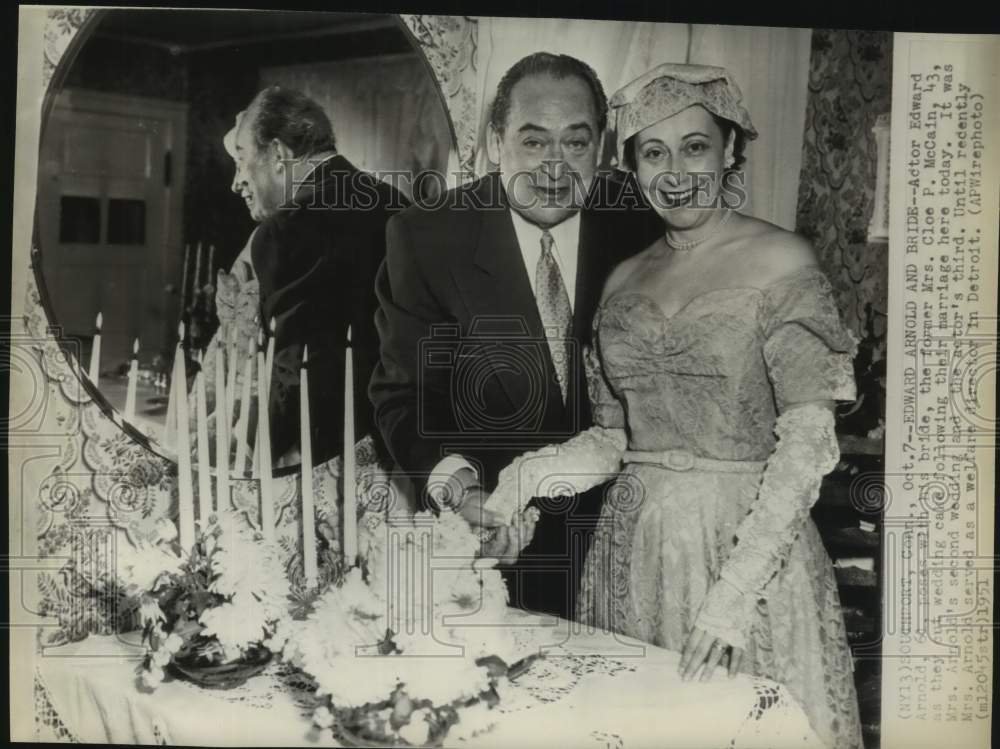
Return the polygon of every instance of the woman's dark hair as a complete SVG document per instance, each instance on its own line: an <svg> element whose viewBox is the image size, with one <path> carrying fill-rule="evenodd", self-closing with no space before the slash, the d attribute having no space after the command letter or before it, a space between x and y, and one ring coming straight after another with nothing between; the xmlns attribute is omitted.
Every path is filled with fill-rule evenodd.
<svg viewBox="0 0 1000 749"><path fill-rule="evenodd" d="M257 147L263 150L272 140L277 139L286 145L297 158L325 151L336 150L336 143L330 119L318 103L298 90L272 86L261 91L255 98L251 108L257 110L253 123L253 132Z"/></svg>
<svg viewBox="0 0 1000 749"><path fill-rule="evenodd" d="M491 105L489 121L498 134L503 134L507 124L510 111L512 90L517 83L527 77L534 75L548 75L557 79L576 77L584 81L590 89L593 100L599 133L603 133L607 125L607 98L602 85L595 72L590 66L580 60L567 55L538 52L521 59L506 72L498 84L496 95Z"/></svg>
<svg viewBox="0 0 1000 749"><path fill-rule="evenodd" d="M730 133L735 133L733 152L734 163L724 171L724 175L740 171L746 160L745 154L746 138L743 128L735 122L709 112L713 120L720 130L722 135L723 143L727 143ZM626 140L623 152L624 164L623 166L631 171L635 172L637 168L636 147L636 134Z"/></svg>

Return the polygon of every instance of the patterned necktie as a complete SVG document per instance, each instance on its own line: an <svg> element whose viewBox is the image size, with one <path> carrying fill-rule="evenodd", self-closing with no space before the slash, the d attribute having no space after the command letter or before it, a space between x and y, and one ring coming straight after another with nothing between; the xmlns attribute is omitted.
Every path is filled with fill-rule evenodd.
<svg viewBox="0 0 1000 749"><path fill-rule="evenodd" d="M570 368L568 339L571 333L572 312L568 294L561 274L553 253L554 239L547 230L542 233L540 242L542 251L536 268L535 281L535 290L537 306L540 314L564 403L566 402Z"/></svg>

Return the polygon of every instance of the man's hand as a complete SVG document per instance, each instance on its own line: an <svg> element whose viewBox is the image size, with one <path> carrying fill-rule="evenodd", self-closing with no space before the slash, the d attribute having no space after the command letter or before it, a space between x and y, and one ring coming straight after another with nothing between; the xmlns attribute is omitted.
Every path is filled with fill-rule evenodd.
<svg viewBox="0 0 1000 749"><path fill-rule="evenodd" d="M486 506L488 496L479 485L463 489L458 512L474 529L483 528L494 528L505 525L510 522L510 518L506 517L501 513Z"/></svg>
<svg viewBox="0 0 1000 749"><path fill-rule="evenodd" d="M470 524L474 532L478 532L482 541L481 553L482 557L496 557L501 565L511 565L516 561L521 551L531 542L539 515L538 509L534 507L529 508L511 518L489 508L487 502L488 496L479 486L466 490L464 502L458 513Z"/></svg>
<svg viewBox="0 0 1000 749"><path fill-rule="evenodd" d="M509 518L487 505L488 496L479 483L475 472L464 467L453 474L443 489L438 491L438 501L442 508L457 508L458 512L482 538L481 556L498 558L500 564L509 565L514 563L523 549L531 542L539 515L537 508L528 508L518 516Z"/></svg>
<svg viewBox="0 0 1000 749"><path fill-rule="evenodd" d="M539 510L535 507L529 507L512 518L510 524L498 526L490 530L492 535L488 541L484 539L481 554L485 557L495 557L500 565L511 565L516 562L521 552L532 540L539 517Z"/></svg>

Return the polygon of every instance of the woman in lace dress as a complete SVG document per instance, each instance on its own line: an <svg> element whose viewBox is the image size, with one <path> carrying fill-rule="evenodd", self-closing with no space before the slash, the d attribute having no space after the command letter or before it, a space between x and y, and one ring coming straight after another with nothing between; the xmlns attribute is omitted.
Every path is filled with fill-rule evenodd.
<svg viewBox="0 0 1000 749"><path fill-rule="evenodd" d="M835 401L855 399L851 362L856 343L841 324L830 287L806 241L771 224L736 212L739 195L722 185L741 163L744 141L757 137L738 88L723 68L664 64L625 87L612 98L620 162L631 168L665 224L664 237L617 268L608 281L594 324L594 349L587 364L596 426L563 445L522 457L502 474L498 493L511 495L526 484L540 496L555 473L591 474L589 479L571 478L578 491L615 476L585 568L577 611L579 620L681 652L683 677L708 679L718 665L782 682L802 705L817 735L830 747L860 747L860 731L850 655L832 566L808 511L818 496L821 478L836 465L839 455L832 410Z"/></svg>

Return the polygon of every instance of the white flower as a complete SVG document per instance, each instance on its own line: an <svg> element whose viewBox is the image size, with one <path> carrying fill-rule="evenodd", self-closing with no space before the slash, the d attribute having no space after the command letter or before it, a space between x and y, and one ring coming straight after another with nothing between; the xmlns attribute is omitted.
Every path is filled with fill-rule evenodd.
<svg viewBox="0 0 1000 749"><path fill-rule="evenodd" d="M355 569L347 578L343 587L331 589L316 602L313 613L309 616L304 637L313 639L335 637L337 649L352 653L355 647L368 646L378 643L384 636L386 628L384 606L364 583L359 570Z"/></svg>
<svg viewBox="0 0 1000 749"><path fill-rule="evenodd" d="M159 517L153 526L157 534L158 542L164 542L169 543L178 537L178 532L175 523L168 518L164 517Z"/></svg>
<svg viewBox="0 0 1000 749"><path fill-rule="evenodd" d="M322 667L310 666L309 670L319 686L319 691L329 696L333 704L343 707L358 707L368 703L385 700L395 690L399 683L398 667L404 659L391 656L361 656L351 653L342 656Z"/></svg>
<svg viewBox="0 0 1000 749"><path fill-rule="evenodd" d="M220 512L215 517L215 524L209 529L213 533L218 533L217 546L211 557L212 572L216 576L210 590L225 596L253 596L266 603L273 609L283 612L285 608L285 600L290 588L275 543L257 539L241 517L231 512Z"/></svg>
<svg viewBox="0 0 1000 749"><path fill-rule="evenodd" d="M212 608L205 609L198 620L204 625L203 634L215 637L229 656L238 653L253 644L260 642L265 636L264 626L266 621L263 607L252 599L237 605L228 603Z"/></svg>
<svg viewBox="0 0 1000 749"><path fill-rule="evenodd" d="M477 697L492 685L488 669L474 664L477 657L496 654L510 663L518 657L512 632L504 626L508 593L499 570L474 566L479 542L464 519L449 513L438 519L428 513L418 513L411 522L392 520L390 532L366 536L367 581L359 568L349 571L339 588L330 589L316 602L307 620L280 624L285 658L311 675L317 683L317 696L329 698L337 707L355 707L388 699L401 687L412 701L428 700L436 707ZM429 528L432 557L449 560L447 568L435 568L431 577L431 597L397 596L390 610L388 594L394 586L409 583L409 578L392 579L400 570L390 564L388 541L406 546L424 543ZM431 729L428 710L417 711L400 730L400 736L413 745L426 743ZM389 628L396 646L407 655L376 655L376 647ZM441 658L441 641L464 647L464 653ZM247 582L229 580L238 597L246 590ZM386 709L383 721L393 712ZM411 549L403 548L405 559Z"/></svg>
<svg viewBox="0 0 1000 749"><path fill-rule="evenodd" d="M494 621L480 625L471 623L460 626L436 629L438 636L442 641L463 646L466 650L466 656L473 659L492 655L497 656L510 664L522 658L521 646L510 628Z"/></svg>
<svg viewBox="0 0 1000 749"><path fill-rule="evenodd" d="M459 569L436 569L432 577L432 585L435 605L454 604L462 608L473 611L478 608L482 597L482 591L478 572L472 570L471 566Z"/></svg>
<svg viewBox="0 0 1000 749"><path fill-rule="evenodd" d="M385 613L382 602L376 594L374 589L364 582L362 571L358 568L354 568L345 576L342 587L330 591L338 596L342 603L362 614L371 615L384 615Z"/></svg>
<svg viewBox="0 0 1000 749"><path fill-rule="evenodd" d="M270 636L263 641L263 645L269 650L276 653L282 651L289 637L289 632L287 626L284 622L279 622L274 625Z"/></svg>
<svg viewBox="0 0 1000 749"><path fill-rule="evenodd" d="M485 667L479 667L470 659L462 657L444 658L411 658L394 658L403 663L401 675L406 691L415 700L428 699L433 705L443 705L459 699L467 699L477 697L490 686L488 671Z"/></svg>
<svg viewBox="0 0 1000 749"><path fill-rule="evenodd" d="M430 724L420 716L420 713L415 713L409 722L398 729L398 735L412 745L417 746L423 745L429 739Z"/></svg>
<svg viewBox="0 0 1000 749"><path fill-rule="evenodd" d="M177 652L183 646L184 642L180 636L172 632L165 640L162 647L172 654Z"/></svg>
<svg viewBox="0 0 1000 749"><path fill-rule="evenodd" d="M466 559L471 563L476 557L479 547L479 542L467 521L456 513L443 513L433 528L435 555L446 556L453 559Z"/></svg>
<svg viewBox="0 0 1000 749"><path fill-rule="evenodd" d="M160 648L153 652L151 657L152 663L161 668L169 663L172 657L172 653L164 648Z"/></svg>
<svg viewBox="0 0 1000 749"><path fill-rule="evenodd" d="M163 547L142 543L138 546L126 542L117 544L116 551L116 574L126 588L133 587L141 591L151 590L160 576L166 573L179 573L183 559L172 551Z"/></svg>
<svg viewBox="0 0 1000 749"><path fill-rule="evenodd" d="M321 728L327 728L333 725L334 719L333 713L325 706L321 706L314 711L313 716L313 723Z"/></svg>
<svg viewBox="0 0 1000 749"><path fill-rule="evenodd" d="M140 599L139 614L140 620L144 628L150 624L157 624L166 621L165 615L158 605L157 601L149 596L143 595Z"/></svg>
<svg viewBox="0 0 1000 749"><path fill-rule="evenodd" d="M152 690L156 689L163 680L165 676L163 669L158 666L153 666L141 674L141 681L144 686L149 689Z"/></svg>

